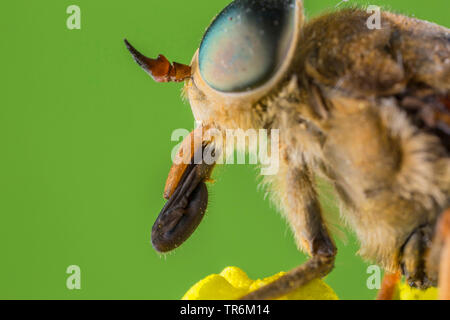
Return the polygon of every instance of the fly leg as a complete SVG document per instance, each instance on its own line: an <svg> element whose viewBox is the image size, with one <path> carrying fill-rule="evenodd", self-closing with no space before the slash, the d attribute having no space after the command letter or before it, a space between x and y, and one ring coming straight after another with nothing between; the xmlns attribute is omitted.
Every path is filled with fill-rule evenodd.
<svg viewBox="0 0 450 320"><path fill-rule="evenodd" d="M404 275L409 286L421 289L425 289L433 285L433 281L428 276L426 270L426 252L428 252L431 246L433 229L429 225L425 225L418 228L413 231L403 246L401 251L400 264L403 275Z"/></svg>
<svg viewBox="0 0 450 320"><path fill-rule="evenodd" d="M439 225L439 232L441 233L443 241L443 246L441 254L440 264L439 281L439 299L444 300L450 300L450 208L444 213Z"/></svg>
<svg viewBox="0 0 450 320"><path fill-rule="evenodd" d="M400 282L401 276L400 272L395 272L397 273L386 273L384 277L382 282L381 287L377 295L377 300L393 300L395 292L395 290L399 282Z"/></svg>
<svg viewBox="0 0 450 320"><path fill-rule="evenodd" d="M433 240L433 244L427 259L427 272L436 278L439 290L439 300L450 300L450 208L448 208L441 216L438 221L436 228L436 234Z"/></svg>
<svg viewBox="0 0 450 320"><path fill-rule="evenodd" d="M293 230L299 246L305 248L312 257L306 263L295 268L275 281L243 297L244 300L254 300L271 299L279 297L288 293L304 285L314 279L323 277L329 273L334 267L335 256L337 251L335 246L329 235L321 215L320 205L313 185L309 168L303 166L300 168L293 168L285 165L280 167L280 173L274 182L273 188L276 188L283 207L286 212L287 218Z"/></svg>

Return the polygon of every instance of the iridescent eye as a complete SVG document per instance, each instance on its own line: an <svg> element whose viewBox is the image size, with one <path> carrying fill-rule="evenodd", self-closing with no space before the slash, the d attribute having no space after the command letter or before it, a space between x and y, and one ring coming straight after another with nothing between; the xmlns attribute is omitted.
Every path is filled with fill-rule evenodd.
<svg viewBox="0 0 450 320"><path fill-rule="evenodd" d="M241 92L254 89L271 79L284 61L292 41L295 19L295 0L235 0L218 15L204 35L199 52L199 64L200 74L209 86L221 92Z"/></svg>

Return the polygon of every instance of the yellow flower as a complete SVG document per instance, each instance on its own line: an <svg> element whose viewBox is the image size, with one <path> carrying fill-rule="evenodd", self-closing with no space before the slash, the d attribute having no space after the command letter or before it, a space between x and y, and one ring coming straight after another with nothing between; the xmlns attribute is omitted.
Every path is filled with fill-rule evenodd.
<svg viewBox="0 0 450 320"><path fill-rule="evenodd" d="M424 290L420 290L418 289L412 288L408 285L405 283L400 283L397 287L395 295L394 300L437 300L438 295L438 291L437 288L432 287L428 289Z"/></svg>
<svg viewBox="0 0 450 320"><path fill-rule="evenodd" d="M286 273L282 272L267 278L255 280L251 280L244 271L236 267L227 267L219 274L213 274L208 276L191 287L182 298L184 300L235 300L257 289L274 281ZM320 279L316 279L288 294L277 299L278 300L338 300L336 293L324 282ZM438 295L437 288L430 288L426 290L420 290L409 287L406 283L402 282L397 286L393 300L436 300Z"/></svg>
<svg viewBox="0 0 450 320"><path fill-rule="evenodd" d="M262 279L254 280L249 279L246 273L237 267L227 267L219 274L210 275L197 283L189 289L187 293L183 296L182 300L235 300L259 288L272 282L286 273L282 272L270 277ZM334 291L324 282L320 279L316 279L288 294L277 299L280 300L337 300L338 298Z"/></svg>

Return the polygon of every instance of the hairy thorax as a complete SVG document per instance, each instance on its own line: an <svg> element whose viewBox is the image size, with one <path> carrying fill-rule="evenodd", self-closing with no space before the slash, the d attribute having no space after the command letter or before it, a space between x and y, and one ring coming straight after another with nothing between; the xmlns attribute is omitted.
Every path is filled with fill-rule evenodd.
<svg viewBox="0 0 450 320"><path fill-rule="evenodd" d="M294 77L276 97L266 101L264 123L270 123L271 128L280 128L280 144L282 160L287 167L299 167L305 164L317 174L326 178L335 188L339 201L343 204L342 219L356 234L361 244L360 254L366 258L379 264L391 271L397 270L400 250L413 231L422 225L433 224L439 214L448 203L449 193L449 160L438 138L420 130L412 124L407 115L397 107L396 102L391 99L364 100L353 98L333 98L325 117L314 116L316 112L312 104L306 103Z"/></svg>
<svg viewBox="0 0 450 320"><path fill-rule="evenodd" d="M185 93L189 99L196 120L219 129L279 129L280 135L281 171L304 167L326 177L334 187L344 209L342 213L343 219L355 232L361 244L360 254L392 271L399 268L398 257L402 247L413 231L423 225L434 225L439 214L449 205L450 191L450 161L441 139L429 130L423 130L405 109L404 101L438 101L449 92L450 59L441 52L448 52L449 45L447 29L431 24L387 13L383 14L383 24L381 30L367 30L365 23L367 15L364 11L350 10L320 17L305 25L295 56L281 83L260 100L242 100L206 95L200 90L201 86L192 79L187 82ZM430 87L433 94L428 98Z"/></svg>
<svg viewBox="0 0 450 320"><path fill-rule="evenodd" d="M447 204L449 176L446 172L449 164L436 137L420 131L411 124L405 114L389 101L378 101L376 107L368 101L348 100L340 101L336 98L333 111L325 126L326 130L322 160L341 200L345 207L343 218L356 233L361 243L360 253L365 257L382 265L389 270L396 271L399 252L402 246L414 230L422 225L433 224L440 213ZM345 107L341 109L341 101Z"/></svg>

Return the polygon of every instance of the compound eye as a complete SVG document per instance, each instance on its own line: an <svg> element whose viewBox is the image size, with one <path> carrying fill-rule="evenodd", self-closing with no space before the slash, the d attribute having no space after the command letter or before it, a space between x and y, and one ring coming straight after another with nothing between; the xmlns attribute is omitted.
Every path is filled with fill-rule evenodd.
<svg viewBox="0 0 450 320"><path fill-rule="evenodd" d="M208 85L221 92L240 92L252 90L264 84L273 77L285 59L291 45L295 24L295 0L235 0L216 17L204 35L199 52L199 64L200 74Z"/></svg>

